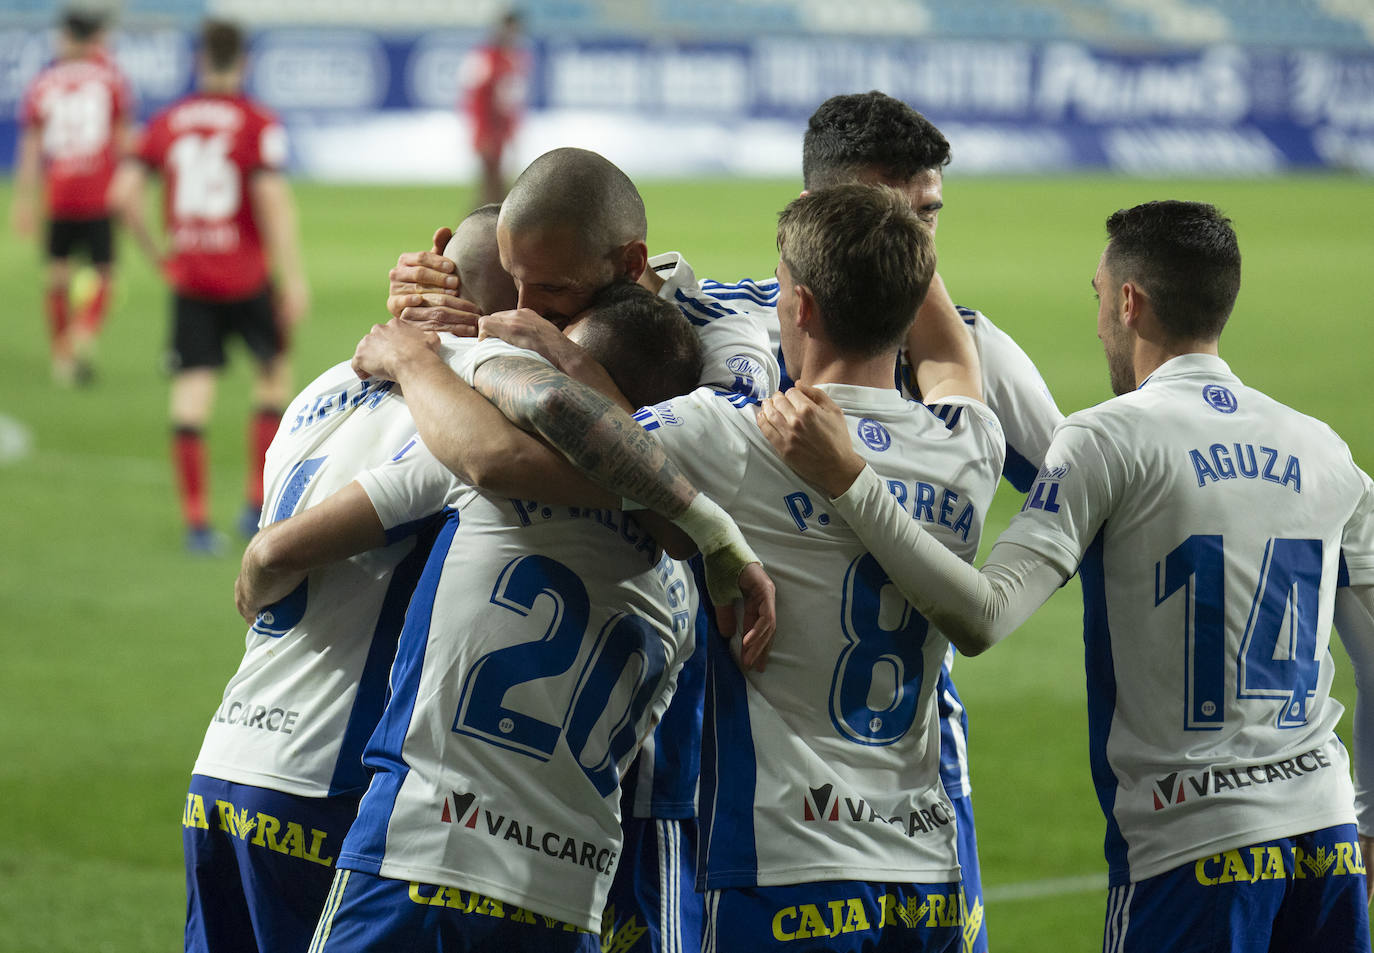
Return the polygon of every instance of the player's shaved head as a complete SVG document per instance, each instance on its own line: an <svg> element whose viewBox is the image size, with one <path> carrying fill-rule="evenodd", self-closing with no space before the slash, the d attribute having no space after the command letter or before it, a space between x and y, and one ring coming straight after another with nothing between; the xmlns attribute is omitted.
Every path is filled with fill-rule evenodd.
<svg viewBox="0 0 1374 953"><path fill-rule="evenodd" d="M587 150L568 147L552 150L534 160L514 182L501 210L501 224L512 231L541 230L565 230L573 233L589 255L604 257L630 242L647 240L647 222L643 202L635 186L626 174L603 156Z"/></svg>
<svg viewBox="0 0 1374 953"><path fill-rule="evenodd" d="M461 294L486 314L516 308L517 293L511 276L501 267L496 231L500 205L488 204L476 209L460 222L444 251L444 255L455 263L461 284Z"/></svg>
<svg viewBox="0 0 1374 953"><path fill-rule="evenodd" d="M622 279L602 289L568 332L568 336L586 350L610 375L627 399L637 407L651 405L695 390L703 368L700 340L690 323L676 306L633 282Z"/></svg>

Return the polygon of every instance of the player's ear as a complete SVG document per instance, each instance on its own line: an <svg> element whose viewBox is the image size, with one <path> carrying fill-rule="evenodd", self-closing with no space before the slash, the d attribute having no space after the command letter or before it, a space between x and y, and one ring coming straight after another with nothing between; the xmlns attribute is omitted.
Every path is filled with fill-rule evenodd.
<svg viewBox="0 0 1374 953"><path fill-rule="evenodd" d="M798 329L810 335L812 328L816 326L818 319L817 305L814 296L806 285L796 284L793 290L797 301L796 320Z"/></svg>
<svg viewBox="0 0 1374 953"><path fill-rule="evenodd" d="M646 242L636 240L628 243L618 250L618 274L637 282L647 267L648 254Z"/></svg>
<svg viewBox="0 0 1374 953"><path fill-rule="evenodd" d="M1137 329L1146 300L1146 296L1140 287L1133 282L1128 281L1122 285L1121 300L1121 314L1119 318L1124 327L1133 330Z"/></svg>

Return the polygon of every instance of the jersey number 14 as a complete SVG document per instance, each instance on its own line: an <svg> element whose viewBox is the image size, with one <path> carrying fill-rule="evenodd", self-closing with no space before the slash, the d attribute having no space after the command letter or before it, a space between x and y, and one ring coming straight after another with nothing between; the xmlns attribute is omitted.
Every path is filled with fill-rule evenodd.
<svg viewBox="0 0 1374 953"><path fill-rule="evenodd" d="M1318 598L1322 567L1322 541L1318 539L1270 539L1262 556L1258 583L1236 654L1236 699L1283 699L1276 723L1279 728L1299 727L1307 723L1308 704L1316 691L1320 667L1317 636ZM1230 657L1226 628L1224 547L1222 535L1192 535L1156 565L1156 607L1181 590L1185 593L1186 676L1184 724L1188 730L1220 730L1226 721L1225 686Z"/></svg>

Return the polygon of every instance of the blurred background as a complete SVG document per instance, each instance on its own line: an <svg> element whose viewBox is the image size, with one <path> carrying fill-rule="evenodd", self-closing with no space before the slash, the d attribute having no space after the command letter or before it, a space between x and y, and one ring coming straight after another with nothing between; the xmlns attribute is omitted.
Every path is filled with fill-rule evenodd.
<svg viewBox="0 0 1374 953"><path fill-rule="evenodd" d="M797 131L816 105L831 94L876 88L916 104L956 142L959 173L1108 169L1143 175L1259 175L1290 169L1374 169L1374 3L1364 0L886 0L844 3L823 0L530 0L520 4L529 54L528 115L512 157L517 168L555 144L614 146L631 175L791 175L798 169ZM252 28L255 53L248 92L282 113L293 136L295 170L308 178L338 181L465 182L475 170L462 117L455 111L463 62L509 5L502 0L327 0L128 0L114 6L112 49L149 113L190 88L195 24L206 15L229 18ZM24 85L50 56L53 0L3 0L0 4L0 159L13 156L14 110ZM435 146L420 151L389 148L401 130Z"/></svg>
<svg viewBox="0 0 1374 953"><path fill-rule="evenodd" d="M1110 397L1089 285L1112 210L1159 197L1213 201L1234 218L1245 260L1242 292L1221 352L1247 382L1333 425L1367 471L1374 466L1374 418L1367 392L1374 311L1364 280L1374 259L1374 0L700 0L530 0L519 5L528 70L508 94L526 107L504 163L509 177L547 148L573 144L602 152L632 175L646 198L651 252L681 249L700 275L730 281L773 271L775 214L800 190L800 144L807 116L830 94L882 89L929 115L953 142L939 231L940 270L957 302L984 311L1031 355L1066 414ZM179 817L202 732L242 654L244 629L230 598L242 541L218 558L185 553L168 450L166 351L168 289L125 237L92 387L54 386L44 323L41 245L0 229L0 619L0 951L139 953L179 949L184 912ZM248 91L284 118L313 307L291 342L296 388L342 358L383 311L388 268L477 203L478 164L461 90L474 79L473 55L508 8L491 0L133 0L114 6L109 48L137 90L141 120L191 87L196 27L206 15L233 18L251 31ZM1103 822L1088 772L1079 585L1073 580L1005 646L955 667L968 712L975 802L992 949L1024 953L1100 950L1104 905ZM11 205L16 106L27 82L52 56L57 6L50 0L0 0L0 206ZM209 433L213 521L227 531L241 504L251 361L239 350L225 372ZM984 540L991 539L1023 502L1004 484ZM1334 695L1354 698L1347 667L1339 669Z"/></svg>

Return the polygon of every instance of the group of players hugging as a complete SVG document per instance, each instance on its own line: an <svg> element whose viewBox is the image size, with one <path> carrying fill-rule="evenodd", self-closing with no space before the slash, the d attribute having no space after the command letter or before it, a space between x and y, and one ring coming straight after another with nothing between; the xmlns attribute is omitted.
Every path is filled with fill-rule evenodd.
<svg viewBox="0 0 1374 953"><path fill-rule="evenodd" d="M982 313L954 305L936 270L935 235L950 144L919 112L877 91L829 98L811 115L803 145L803 192L779 214L775 276L729 283L701 279L676 251L649 257L644 206L630 178L596 152L562 147L535 159L499 206L484 206L392 269L388 309L395 316L289 402L264 457L261 526L244 553L234 598L249 627L246 652L211 719L184 807L188 951L987 951L988 941L968 772L967 719L950 673L956 654L978 655L1015 629L1076 572L1081 580L1092 780L1106 820L1106 951L1368 951L1365 853L1374 818L1351 764L1370 764L1370 706L1356 707L1352 758L1337 737L1329 636L1335 625L1363 685L1374 668L1374 487L1332 430L1244 385L1217 353L1240 284L1240 255L1232 224L1210 204L1159 200L1112 213L1096 274L1097 324L1116 398L1063 419L1030 358ZM971 565L1000 478L1027 497L980 570Z"/></svg>

